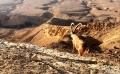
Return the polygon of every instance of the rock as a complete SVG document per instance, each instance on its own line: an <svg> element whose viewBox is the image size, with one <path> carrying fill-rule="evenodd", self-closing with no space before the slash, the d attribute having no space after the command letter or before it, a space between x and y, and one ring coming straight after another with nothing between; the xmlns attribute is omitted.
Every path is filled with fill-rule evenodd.
<svg viewBox="0 0 120 74"><path fill-rule="evenodd" d="M6 41L3 43L6 45L9 43Z"/></svg>
<svg viewBox="0 0 120 74"><path fill-rule="evenodd" d="M36 54L34 54L31 58L31 60L36 61L40 60L40 56Z"/></svg>
<svg viewBox="0 0 120 74"><path fill-rule="evenodd" d="M114 12L119 12L116 10L114 10Z"/></svg>
<svg viewBox="0 0 120 74"><path fill-rule="evenodd" d="M23 49L25 49L26 48L24 44L23 43L19 43L18 46Z"/></svg>
<svg viewBox="0 0 120 74"><path fill-rule="evenodd" d="M107 11L109 8L110 7L104 7L103 9Z"/></svg>

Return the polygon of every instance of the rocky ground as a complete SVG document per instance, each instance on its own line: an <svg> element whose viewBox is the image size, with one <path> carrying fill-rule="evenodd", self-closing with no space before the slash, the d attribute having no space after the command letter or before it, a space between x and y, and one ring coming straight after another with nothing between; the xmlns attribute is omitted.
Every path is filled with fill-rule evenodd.
<svg viewBox="0 0 120 74"><path fill-rule="evenodd" d="M67 0L4 0L0 0L0 73L5 74L12 74L16 73L21 74L34 74L38 73L47 74L119 74L120 72L120 19L119 0L71 0L73 1ZM87 31L87 35L91 36L92 38L97 40L101 42L101 44L94 46L90 47L90 51L87 55L79 56L78 57L77 52L73 53L71 53L72 49L72 45L70 44L63 43L59 42L59 34L55 35L56 32L58 32L59 28L55 26L63 27L60 33L64 30L69 30L69 26L71 22L72 22L76 23L74 24L81 23L84 25L90 25L91 22L93 26L94 25L93 29L88 29L91 27L88 27ZM47 27L50 27L52 24L52 28L47 34ZM88 43L94 43L94 41L90 39L88 39ZM96 22L93 20L99 20L99 22L103 22L100 24L98 23L95 25ZM50 33L56 36L49 36L49 32ZM104 21L106 26L103 26ZM100 53L98 49L100 49ZM11 43L14 42L16 43Z"/></svg>
<svg viewBox="0 0 120 74"><path fill-rule="evenodd" d="M56 74L54 73L61 74L77 74L75 73L84 74L119 74L120 70L120 63L114 62L112 60L102 59L95 57L85 56L81 56L81 57L75 54L71 54L67 52L60 52L57 50L47 49L43 47L41 47L34 45L26 43L17 43L19 44L9 42L2 40L0 40L0 73L5 74L7 73L11 74L15 73L20 74L34 74L38 73L47 74Z"/></svg>

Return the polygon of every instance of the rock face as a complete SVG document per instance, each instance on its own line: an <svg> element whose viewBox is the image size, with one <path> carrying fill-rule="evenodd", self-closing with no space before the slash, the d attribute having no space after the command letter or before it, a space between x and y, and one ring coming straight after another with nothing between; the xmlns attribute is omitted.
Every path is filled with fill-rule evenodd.
<svg viewBox="0 0 120 74"><path fill-rule="evenodd" d="M120 70L120 64L110 61L105 60L107 59L101 59L94 57L89 57L81 56L81 57L77 55L68 53L66 52L58 52L57 50L47 49L43 47L38 47L38 46L25 43L21 43L17 44L9 42L2 40L0 40L0 64L1 62L0 69L0 73L5 73L14 74L12 73L24 74L33 73L31 74L42 73L47 73L45 74L52 73L58 73L63 74L78 73L87 74L91 73L94 74L98 73L99 74L103 74L108 73L106 74L112 73L119 74Z"/></svg>

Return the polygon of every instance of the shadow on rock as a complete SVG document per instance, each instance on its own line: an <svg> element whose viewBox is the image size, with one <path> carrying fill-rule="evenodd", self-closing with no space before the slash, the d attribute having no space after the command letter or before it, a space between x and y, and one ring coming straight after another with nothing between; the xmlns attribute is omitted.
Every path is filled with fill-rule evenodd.
<svg viewBox="0 0 120 74"><path fill-rule="evenodd" d="M67 35L68 40L65 40L66 37L65 37L61 40L58 42L54 42L46 46L47 48L56 49L59 51L63 52L67 52L72 53L72 47L73 49L72 45L73 47L72 42L72 40L70 36L71 35ZM102 53L102 49L98 46L103 42L101 42L98 40L92 37L88 36L79 36L79 38L83 40L87 45L88 49L89 47L89 52L92 53ZM75 52L77 55L77 50Z"/></svg>
<svg viewBox="0 0 120 74"><path fill-rule="evenodd" d="M38 26L48 21L53 15L49 12L46 12L41 15L39 16L32 16L18 15L13 15L9 16L2 14L0 14L0 21L1 19L0 23L0 27L7 28L12 28L19 29L23 28L32 27Z"/></svg>
<svg viewBox="0 0 120 74"><path fill-rule="evenodd" d="M86 44L87 44L89 48L89 52L95 52L102 53L102 50L99 46L102 42L90 36L79 36L80 39L84 40Z"/></svg>
<svg viewBox="0 0 120 74"><path fill-rule="evenodd" d="M76 25L77 24L81 21L69 20L71 19L67 20L58 18L53 18L49 23L51 24L63 26L69 26L73 21ZM80 22L83 24L87 24L87 22Z"/></svg>

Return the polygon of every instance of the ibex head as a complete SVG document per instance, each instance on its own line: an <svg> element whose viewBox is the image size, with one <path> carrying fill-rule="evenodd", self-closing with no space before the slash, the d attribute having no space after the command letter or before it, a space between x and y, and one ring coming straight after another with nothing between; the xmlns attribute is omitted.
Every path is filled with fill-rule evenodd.
<svg viewBox="0 0 120 74"><path fill-rule="evenodd" d="M70 26L71 34L75 34L75 32L79 25L80 26L82 26L82 23L78 23L78 25L77 24L73 30L72 31L72 26L75 24L73 23L72 22Z"/></svg>

